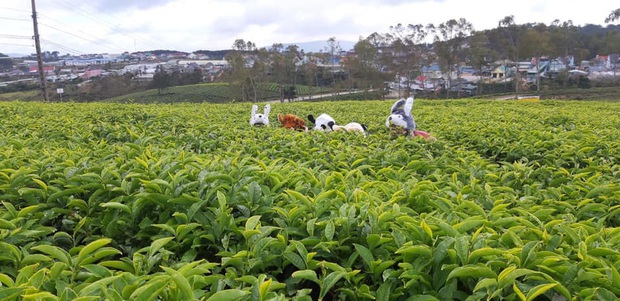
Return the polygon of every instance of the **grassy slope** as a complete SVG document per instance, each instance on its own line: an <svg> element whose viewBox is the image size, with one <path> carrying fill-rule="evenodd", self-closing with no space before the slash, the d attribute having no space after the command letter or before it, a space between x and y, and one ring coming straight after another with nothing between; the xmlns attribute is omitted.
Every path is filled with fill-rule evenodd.
<svg viewBox="0 0 620 301"><path fill-rule="evenodd" d="M161 95L154 89L102 100L106 102L137 103L157 103L198 102L225 103L232 100L228 84L203 84L171 87L163 90ZM541 94L542 99L583 100L591 100L620 101L620 87L597 87L588 89L574 89L543 91ZM38 89L32 91L5 93L0 95L0 101L7 101L20 100L24 101L39 100L43 100ZM360 93L337 97L333 96L328 97L327 100L344 99L358 100L379 99L380 95ZM269 99L278 99L277 85L272 84L265 87L269 94ZM297 92L298 96L311 94L314 88L306 86L297 86ZM482 99L493 99L511 94L503 95L485 95L479 97Z"/></svg>
<svg viewBox="0 0 620 301"><path fill-rule="evenodd" d="M580 100L611 100L620 101L620 87L596 87L598 88L584 89L573 89L563 90L545 91L542 95L544 99L557 99Z"/></svg>
<svg viewBox="0 0 620 301"><path fill-rule="evenodd" d="M137 103L154 103L195 102L209 102L218 103L227 102L230 100L229 93L229 89L228 85L220 84L197 84L199 85L178 86L165 89L160 95L156 89L151 89L143 92L139 92L103 100L107 102L119 102L126 103L130 102Z"/></svg>
<svg viewBox="0 0 620 301"><path fill-rule="evenodd" d="M620 87L594 87L596 88L583 89L575 88L569 89L540 91L541 99L568 100L591 100L614 101L620 101ZM482 95L474 98L483 99L496 99L509 96L514 96L516 93L508 93L502 94ZM521 92L520 95L535 95L538 93L529 91L527 92Z"/></svg>
<svg viewBox="0 0 620 301"><path fill-rule="evenodd" d="M26 100L43 100L43 97L41 95L40 90L32 90L30 91L14 92L8 93L4 93L0 94L0 101Z"/></svg>
<svg viewBox="0 0 620 301"><path fill-rule="evenodd" d="M201 84L199 85L179 86L165 89L160 96L156 90L151 90L108 99L104 101L117 102L151 103L153 102L162 103L185 102L204 102L221 103L230 102L231 100L228 84ZM587 89L572 89L545 91L541 93L542 99L584 100L620 101L620 87L599 87ZM352 94L337 96L330 96L325 100L356 100L379 99L381 94L371 93L371 95L362 92L358 94ZM298 95L310 94L308 87L302 86L307 89L298 88ZM483 95L481 99L494 99L498 95ZM270 98L277 99L279 96L276 92L272 91ZM271 85L268 90L274 90Z"/></svg>
<svg viewBox="0 0 620 301"><path fill-rule="evenodd" d="M164 103L187 102L200 102L221 103L230 102L232 98L230 91L229 85L224 83L218 83L216 84L202 84L172 87L162 90L161 96L156 89L154 89L112 98L104 100L107 102L120 102L125 103L129 102L136 103ZM269 99L279 99L278 87L275 83L263 87L261 91L263 95L266 93ZM313 88L306 86L297 86L298 95L306 94L310 94Z"/></svg>

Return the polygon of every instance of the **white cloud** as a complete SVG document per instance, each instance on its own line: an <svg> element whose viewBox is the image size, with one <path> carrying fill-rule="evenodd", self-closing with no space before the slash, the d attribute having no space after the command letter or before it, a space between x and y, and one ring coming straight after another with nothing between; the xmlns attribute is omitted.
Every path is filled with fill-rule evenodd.
<svg viewBox="0 0 620 301"><path fill-rule="evenodd" d="M513 1L473 0L469 1L455 0L434 1L430 0L369 0L312 0L289 1L285 0L136 0L57 0L37 2L39 15L41 38L52 43L43 43L43 50L66 52L94 53L160 49L173 49L185 51L204 49L229 49L236 38L251 41L260 46L268 46L274 43L298 43L315 40L326 40L331 37L341 40L355 41L374 32L384 33L389 31L389 27L398 24L439 24L451 19L465 18L478 30L494 28L503 17L513 14L516 24L535 22L549 24L556 19L563 21L572 20L575 25L595 24L604 25L604 18L618 6L609 3L593 5L573 0L551 0L545 1L529 0ZM33 43L28 39L32 34L31 10L29 1L12 2L0 5L0 41L0 53L34 53Z"/></svg>

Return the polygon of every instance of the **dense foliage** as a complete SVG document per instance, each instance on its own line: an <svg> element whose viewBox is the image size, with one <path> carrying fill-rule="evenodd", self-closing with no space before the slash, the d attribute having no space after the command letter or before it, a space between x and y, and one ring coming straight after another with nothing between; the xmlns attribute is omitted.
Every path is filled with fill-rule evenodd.
<svg viewBox="0 0 620 301"><path fill-rule="evenodd" d="M620 296L620 188L620 103L568 102L417 101L413 110L419 127L435 135L436 140L392 138L384 124L392 102L273 103L272 122L276 113L315 114L327 112L341 123L356 121L369 125L369 137L343 133L296 132L277 127L251 128L248 123L250 104L177 104L173 105L0 103L0 152L0 300L478 300L617 300Z"/></svg>

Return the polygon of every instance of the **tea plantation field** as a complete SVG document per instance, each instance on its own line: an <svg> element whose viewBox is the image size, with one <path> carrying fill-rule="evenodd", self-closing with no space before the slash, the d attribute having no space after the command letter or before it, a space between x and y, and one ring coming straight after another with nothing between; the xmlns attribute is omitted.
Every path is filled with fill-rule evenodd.
<svg viewBox="0 0 620 301"><path fill-rule="evenodd" d="M620 290L620 103L598 102L425 101L417 99L413 111L419 129L432 133L438 140L392 138L384 123L393 101L286 103L272 103L271 127L250 128L250 103L152 105L0 102L0 300L409 300L619 300ZM301 117L326 112L343 124L354 121L366 124L372 133L367 137L345 133L297 132L277 127L276 113L293 113Z"/></svg>

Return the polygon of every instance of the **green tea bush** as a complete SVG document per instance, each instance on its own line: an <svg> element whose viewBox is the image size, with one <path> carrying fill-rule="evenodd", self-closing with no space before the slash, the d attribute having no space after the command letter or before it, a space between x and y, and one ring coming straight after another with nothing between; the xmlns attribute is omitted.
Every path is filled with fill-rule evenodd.
<svg viewBox="0 0 620 301"><path fill-rule="evenodd" d="M419 128L431 133L437 140L392 138L384 123L393 101L352 101L272 104L271 127L249 127L251 104L164 104L156 105L95 103L84 104L0 103L0 252L0 300L617 300L620 295L620 185L620 119L618 103L596 102L427 101L418 99L412 111ZM297 132L277 127L276 113L294 113L301 117L326 112L342 124L353 121L368 125L369 137L347 133Z"/></svg>

